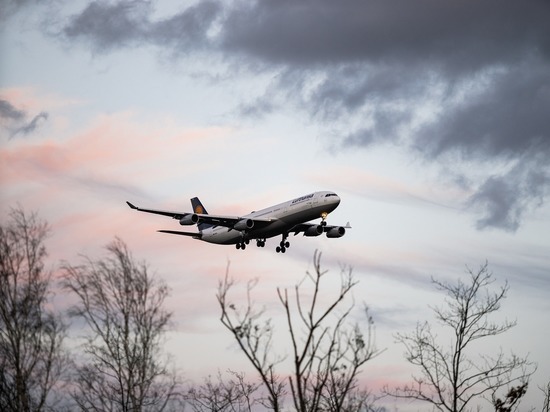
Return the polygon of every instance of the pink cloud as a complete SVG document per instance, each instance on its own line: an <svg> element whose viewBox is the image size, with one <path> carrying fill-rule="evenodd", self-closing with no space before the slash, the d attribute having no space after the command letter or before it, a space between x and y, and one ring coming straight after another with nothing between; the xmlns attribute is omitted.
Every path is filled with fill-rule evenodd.
<svg viewBox="0 0 550 412"><path fill-rule="evenodd" d="M181 158L181 153L175 149L185 146L190 152L223 136L228 131L220 128L185 130L185 131L136 122L131 113L117 113L119 114L101 116L87 129L64 141L51 138L40 142L27 142L5 146L0 149L0 159L3 165L2 184L53 175L64 175L101 177L111 180L115 180L121 177L150 175L154 166L158 166L159 162L167 162L171 164Z"/></svg>

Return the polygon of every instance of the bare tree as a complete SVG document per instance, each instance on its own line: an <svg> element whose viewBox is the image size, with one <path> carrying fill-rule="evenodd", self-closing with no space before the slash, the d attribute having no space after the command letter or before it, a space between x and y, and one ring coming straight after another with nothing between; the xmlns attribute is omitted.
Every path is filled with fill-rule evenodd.
<svg viewBox="0 0 550 412"><path fill-rule="evenodd" d="M168 294L168 286L150 276L145 264L135 262L123 241L117 239L106 247L110 255L102 260L94 261L87 259L83 266L65 265L63 286L78 297L78 302L70 311L70 315L84 320L90 331L83 346L88 360L79 366L73 398L82 410L103 411L165 411L178 399L177 389L178 385L176 375L167 369L167 361L161 361L160 341L168 327L171 314L163 309L164 301Z"/></svg>
<svg viewBox="0 0 550 412"><path fill-rule="evenodd" d="M215 381L209 376L202 385L191 387L187 392L185 397L187 402L191 407L194 412L250 412L257 401L253 397L254 392L258 389L259 384L246 382L244 374L230 371L232 379L224 379L219 372Z"/></svg>
<svg viewBox="0 0 550 412"><path fill-rule="evenodd" d="M278 289L277 293L283 308L290 335L290 343L293 365L287 384L275 371L275 366L282 362L283 358L275 354L272 346L273 328L270 320L261 321L262 311L255 310L250 298L251 284L247 288L248 304L243 310L228 301L228 292L233 284L227 277L219 286L218 299L222 312L221 321L233 334L239 346L259 374L268 394L268 406L275 411L281 410L281 399L289 387L295 409L300 412L313 411L352 411L367 410L368 393L359 391L357 387L357 378L362 366L379 353L373 342L372 319L367 315L367 327L364 332L357 324L349 325L347 321L354 306L353 302L343 309L340 308L346 301L356 283L353 279L351 269L342 268L340 289L335 299L322 308L321 281L327 272L321 269L321 254L316 252L314 256L314 272L308 272L303 281L295 287L293 298L287 289ZM308 282L312 288L309 299L304 299L303 284Z"/></svg>
<svg viewBox="0 0 550 412"><path fill-rule="evenodd" d="M550 380L546 385L545 387L539 387L539 388L543 393L543 397L544 395L543 401L542 412L550 412Z"/></svg>
<svg viewBox="0 0 550 412"><path fill-rule="evenodd" d="M273 326L270 319L262 320L263 311L255 308L251 298L251 292L257 282L251 280L247 285L247 305L243 308L238 308L235 304L228 301L228 293L234 284L227 271L224 280L219 285L217 298L222 311L221 322L233 335L242 351L258 373L267 393L267 399L259 400L263 405L275 411L280 411L282 407L282 398L285 394L284 384L281 377L275 373L275 366L284 359L272 353Z"/></svg>
<svg viewBox="0 0 550 412"><path fill-rule="evenodd" d="M459 280L457 284L451 284L431 279L438 289L446 293L446 308L433 308L436 318L442 325L451 329L453 338L449 347L444 346L433 332L429 323L419 323L412 334L397 334L397 341L403 344L406 349L405 355L408 362L420 368L420 375L412 377L415 383L394 389L384 388L384 393L395 397L421 400L429 403L438 410L456 412L467 410L472 401L482 398L490 398L496 407L497 391L509 391L516 383L521 390L514 394L515 404L523 394L530 376L534 370L533 364L526 359L513 355L506 357L501 349L494 355L478 355L473 359L476 340L501 335L517 324L507 320L500 323L491 322L490 316L499 310L509 288L507 283L496 292L490 294L489 287L494 281L486 263L476 272L468 269L469 278L467 284Z"/></svg>
<svg viewBox="0 0 550 412"><path fill-rule="evenodd" d="M26 214L21 207L11 210L7 223L0 225L0 411L42 411L52 406L53 387L59 383L62 376L63 367L68 360L62 348L66 328L60 317L45 309L49 301L51 272L44 269L44 260L47 255L44 242L49 230L47 223L40 220L35 213Z"/></svg>

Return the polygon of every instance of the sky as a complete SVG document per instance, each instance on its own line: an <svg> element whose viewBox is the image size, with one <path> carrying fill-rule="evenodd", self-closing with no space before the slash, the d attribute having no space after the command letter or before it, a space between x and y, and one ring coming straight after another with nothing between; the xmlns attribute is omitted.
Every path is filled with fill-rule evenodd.
<svg viewBox="0 0 550 412"><path fill-rule="evenodd" d="M251 371L220 322L215 289L227 270L242 289L250 279L259 278L254 297L270 317L281 319L275 288L293 287L311 269L314 250L322 252L322 263L329 271L326 299L337 286L341 265L351 267L358 284L354 289L358 321L361 304L368 304L376 326L377 346L386 352L367 364L360 379L375 391L384 383L407 382L414 371L403 358L404 349L395 342L395 334L413 331L417 321L434 320L429 306L443 305L443 296L431 285L431 278L454 282L487 261L495 279L495 289L507 282L510 288L498 316L517 321L517 327L487 345L526 356L538 365L523 405L542 407L541 387L550 380L550 360L546 354L550 333L550 29L550 3L546 0L450 0L386 0L144 1L7 0L0 5L0 185L2 220L17 204L37 213L52 226L47 245L52 269L64 261L79 263L83 256L104 257L105 247L117 235L127 243L136 259L146 261L154 274L167 282L172 291L166 307L174 313L174 325L165 345L184 375L192 381L228 368ZM275 254L276 238L264 248L249 247L244 251L155 232L159 229L178 229L178 223L164 217L136 213L127 207L126 200L143 207L189 212L191 197L198 196L210 213L240 215L318 190L333 190L343 199L328 219L328 223L353 226L341 239L293 237L286 254ZM425 404L398 404L386 398L385 405L402 410L422 410ZM54 301L61 309L70 305L71 297L59 293Z"/></svg>

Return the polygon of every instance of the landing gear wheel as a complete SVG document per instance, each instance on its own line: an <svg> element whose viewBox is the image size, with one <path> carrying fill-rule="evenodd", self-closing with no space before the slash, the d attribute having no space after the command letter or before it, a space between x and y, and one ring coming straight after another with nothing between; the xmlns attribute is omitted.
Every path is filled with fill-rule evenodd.
<svg viewBox="0 0 550 412"><path fill-rule="evenodd" d="M277 253L285 253L286 251L290 246L290 242L287 241L288 233L283 233L281 242L279 244L276 249Z"/></svg>

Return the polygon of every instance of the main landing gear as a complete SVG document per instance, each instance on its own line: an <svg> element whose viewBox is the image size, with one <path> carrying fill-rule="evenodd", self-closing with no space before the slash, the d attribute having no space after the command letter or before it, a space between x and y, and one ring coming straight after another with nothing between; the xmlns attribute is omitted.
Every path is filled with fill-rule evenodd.
<svg viewBox="0 0 550 412"><path fill-rule="evenodd" d="M250 241L249 239L244 239L240 242L239 242L235 245L236 247L236 249L242 249L242 250L246 249L246 246L249 245ZM265 237L264 239L256 239L256 243L257 247L265 247L266 241Z"/></svg>
<svg viewBox="0 0 550 412"><path fill-rule="evenodd" d="M249 239L248 239L243 240L243 241L236 244L236 249L240 249L244 250L249 243L250 243Z"/></svg>
<svg viewBox="0 0 550 412"><path fill-rule="evenodd" d="M279 246L276 247L276 252L279 253L285 253L287 248L291 247L290 246L290 243L287 241L288 233L284 233L282 236L282 239L279 245Z"/></svg>

